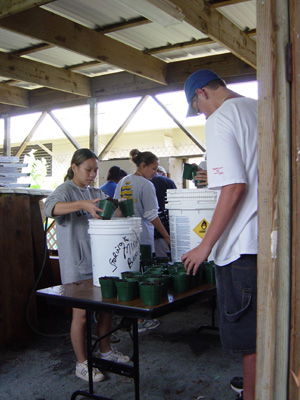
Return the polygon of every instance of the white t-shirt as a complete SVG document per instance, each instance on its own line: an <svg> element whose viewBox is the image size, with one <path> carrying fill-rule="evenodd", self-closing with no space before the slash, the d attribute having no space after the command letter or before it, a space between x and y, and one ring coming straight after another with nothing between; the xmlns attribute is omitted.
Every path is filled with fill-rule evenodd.
<svg viewBox="0 0 300 400"><path fill-rule="evenodd" d="M115 199L126 198L133 198L134 204L135 216L142 218L142 230L140 240L140 244L148 244L152 246L152 252L154 252L154 227L151 221L158 217L158 205L155 188L152 182L141 176L130 174L122 179L117 186L114 197Z"/></svg>
<svg viewBox="0 0 300 400"><path fill-rule="evenodd" d="M246 190L244 197L229 224L214 247L215 255L215 263L220 266L226 265L236 260L243 254L257 254L258 227L257 212L258 184L257 157L257 101L249 98L241 97L225 101L207 120L205 130L207 153L208 189L220 189L224 186L237 183L246 183Z"/></svg>

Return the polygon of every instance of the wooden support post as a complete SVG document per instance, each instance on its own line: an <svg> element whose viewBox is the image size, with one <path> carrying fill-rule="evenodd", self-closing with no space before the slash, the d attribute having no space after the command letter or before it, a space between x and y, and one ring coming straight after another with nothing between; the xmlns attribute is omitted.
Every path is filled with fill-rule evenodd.
<svg viewBox="0 0 300 400"><path fill-rule="evenodd" d="M290 244L291 210L290 187L291 182L290 167L289 84L286 80L285 50L288 43L288 8L286 3L279 0L257 3L257 29L259 97L258 121L259 135L258 147L259 155L259 239L258 266L258 323L257 346L256 400L282 400L287 399L287 380L289 337L289 314Z"/></svg>
<svg viewBox="0 0 300 400"><path fill-rule="evenodd" d="M300 142L300 39L299 35L300 27L299 17L300 13L300 5L299 0L290 0L290 38L291 42L290 55L291 66L292 90L292 102L291 106L292 110L291 116L292 130L292 175L293 179L292 194L293 217L292 220L292 260L291 264L292 268L291 275L291 319L290 342L290 366L289 371L293 371L298 379L298 386L295 379L290 374L289 389L289 400L300 400L299 376L300 366L300 254L299 250L300 244L300 162L299 154Z"/></svg>
<svg viewBox="0 0 300 400"><path fill-rule="evenodd" d="M98 154L98 105L97 100L94 98L87 101L90 107L90 122L89 141L89 148L96 154ZM95 186L99 186L99 172L93 184Z"/></svg>
<svg viewBox="0 0 300 400"><path fill-rule="evenodd" d="M11 156L11 122L10 117L9 115L5 115L4 118L4 149L3 155L7 156Z"/></svg>
<svg viewBox="0 0 300 400"><path fill-rule="evenodd" d="M89 148L96 154L98 154L98 106L97 101L95 98L89 100L88 103L90 107L90 129L89 144Z"/></svg>

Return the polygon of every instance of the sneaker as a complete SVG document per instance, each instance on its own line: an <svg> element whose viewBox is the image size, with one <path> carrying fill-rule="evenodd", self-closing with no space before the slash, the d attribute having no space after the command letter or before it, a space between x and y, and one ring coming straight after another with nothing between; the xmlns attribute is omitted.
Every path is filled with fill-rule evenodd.
<svg viewBox="0 0 300 400"><path fill-rule="evenodd" d="M75 375L80 378L86 381L89 381L88 367L88 363L87 360L82 363L80 363L76 362L76 370ZM92 373L92 379L94 383L97 382L103 381L105 378L105 377L97 368L93 368Z"/></svg>
<svg viewBox="0 0 300 400"><path fill-rule="evenodd" d="M111 352L106 356L101 355L101 352L100 354L100 358L102 358L104 360L120 363L127 363L131 361L129 356L124 355L115 348L113 347L111 347Z"/></svg>
<svg viewBox="0 0 300 400"><path fill-rule="evenodd" d="M160 322L158 320L154 319L152 320L144 320L141 322L138 321L138 332L141 333L149 329L149 330L157 328L160 324Z"/></svg>
<svg viewBox="0 0 300 400"><path fill-rule="evenodd" d="M235 377L231 379L230 383L231 387L235 392L240 393L243 391L243 377Z"/></svg>

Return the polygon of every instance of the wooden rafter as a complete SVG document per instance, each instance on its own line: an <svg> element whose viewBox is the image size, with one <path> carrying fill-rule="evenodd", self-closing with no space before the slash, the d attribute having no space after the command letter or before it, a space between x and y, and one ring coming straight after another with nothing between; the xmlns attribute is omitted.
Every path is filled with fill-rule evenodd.
<svg viewBox="0 0 300 400"><path fill-rule="evenodd" d="M10 54L18 56L26 55L30 54L44 50L54 47L53 45L46 43L39 43L39 44L27 47L28 48L25 48L11 52Z"/></svg>
<svg viewBox="0 0 300 400"><path fill-rule="evenodd" d="M13 105L23 107L29 107L29 96L28 91L22 88L12 86L4 83L0 83L0 103Z"/></svg>
<svg viewBox="0 0 300 400"><path fill-rule="evenodd" d="M137 75L141 75L149 79L165 84L165 74L166 64L160 60L145 54L131 47L121 43L107 36L69 20L42 9L34 8L0 20L0 27L33 37L44 42L50 43L68 50L76 52L100 61L104 61Z"/></svg>
<svg viewBox="0 0 300 400"><path fill-rule="evenodd" d="M209 68L213 69L229 83L246 81L256 79L256 71L246 63L229 53L220 55L196 59L170 63L168 64L167 75L168 86L163 86L153 81L124 72L100 76L91 79L91 95L93 98L109 100L120 98L136 96L142 96L146 94L153 94L162 93L167 91L182 90L184 82L188 75L200 68ZM70 106L86 104L86 99L77 95L47 88L42 88L28 91L30 108L36 111L40 111L46 108L50 109L56 106ZM23 113L22 109L12 107L8 105L0 104L0 116L4 114L10 114L15 115Z"/></svg>
<svg viewBox="0 0 300 400"><path fill-rule="evenodd" d="M248 37L246 33L241 30L222 14L208 3L206 0L193 0L192 2L188 0L172 0L173 3L180 8L185 16L185 21L208 36L215 41L219 43L254 68L256 68L256 45L255 41Z"/></svg>
<svg viewBox="0 0 300 400"><path fill-rule="evenodd" d="M230 5L241 3L249 1L250 0L207 0L208 3L212 6L216 8L217 8Z"/></svg>
<svg viewBox="0 0 300 400"><path fill-rule="evenodd" d="M104 34L115 32L126 29L151 23L153 22L151 21L146 18L142 17L138 17L138 18L131 19L120 22L119 23L111 24L100 27L99 27L95 30Z"/></svg>
<svg viewBox="0 0 300 400"><path fill-rule="evenodd" d="M89 97L91 93L90 92L89 79L88 77L45 64L23 58L5 53L0 53L0 75L9 78L16 79L36 84L55 89L77 94L82 96Z"/></svg>
<svg viewBox="0 0 300 400"><path fill-rule="evenodd" d="M3 18L9 15L18 13L31 8L46 4L51 2L55 0L1 0L0 5L0 18Z"/></svg>

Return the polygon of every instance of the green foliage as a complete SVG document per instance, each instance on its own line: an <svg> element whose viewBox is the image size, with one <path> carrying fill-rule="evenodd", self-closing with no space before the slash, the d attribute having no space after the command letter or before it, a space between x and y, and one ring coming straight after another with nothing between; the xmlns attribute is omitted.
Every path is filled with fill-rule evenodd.
<svg viewBox="0 0 300 400"><path fill-rule="evenodd" d="M27 163L30 170L30 178L31 188L42 188L47 174L46 159L42 158L41 160L35 158L34 154L35 150L31 150L29 154L25 156L24 161L26 163Z"/></svg>

